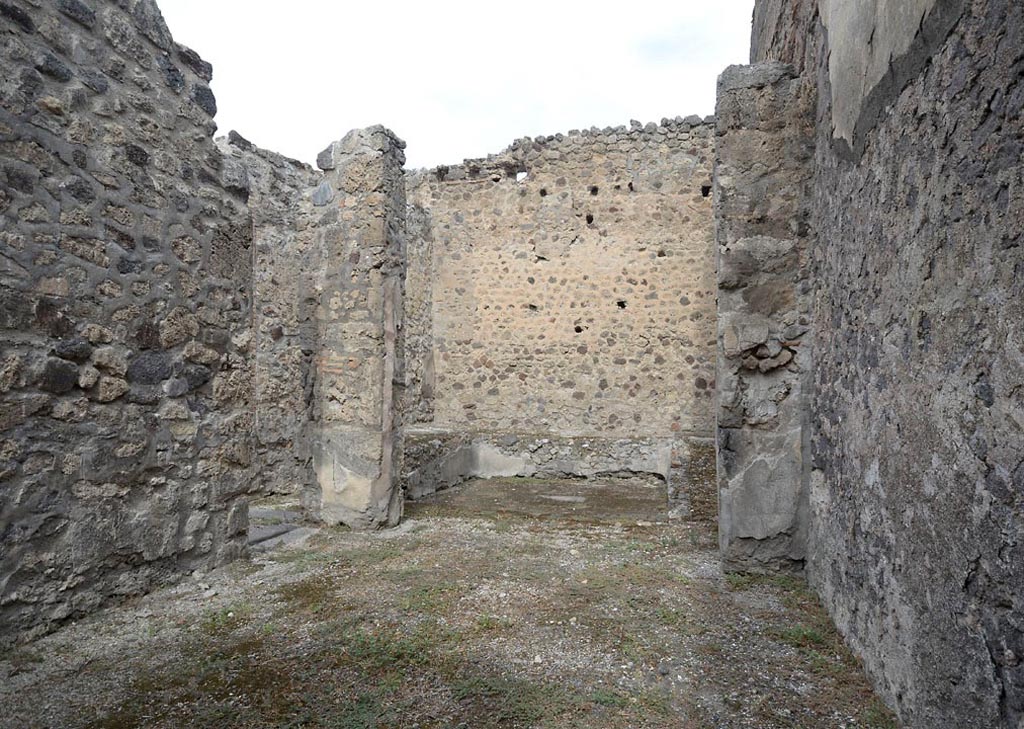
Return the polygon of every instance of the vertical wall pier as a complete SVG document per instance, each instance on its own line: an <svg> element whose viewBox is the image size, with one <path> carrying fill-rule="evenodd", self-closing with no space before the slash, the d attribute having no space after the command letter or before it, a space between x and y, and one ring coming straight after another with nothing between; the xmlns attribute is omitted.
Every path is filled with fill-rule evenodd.
<svg viewBox="0 0 1024 729"><path fill-rule="evenodd" d="M720 76L718 88L714 189L718 259L718 375L717 450L720 546L725 569L750 572L801 571L805 556L807 500L805 400L811 352L804 343L809 323L804 271L808 238L806 189L812 174L812 106L805 86L789 65L769 63L752 66L731 66Z"/></svg>
<svg viewBox="0 0 1024 729"><path fill-rule="evenodd" d="M319 340L315 377L313 417L313 448L317 485L306 503L323 522L367 529L399 522L402 502L396 476L400 449L395 384L404 378L401 354L400 329L405 262L403 234L405 210L403 173L404 143L383 127L377 126L351 132L319 155L318 165L326 172L320 195L331 200L332 214L322 220L319 233L325 258L320 285L317 318Z"/></svg>

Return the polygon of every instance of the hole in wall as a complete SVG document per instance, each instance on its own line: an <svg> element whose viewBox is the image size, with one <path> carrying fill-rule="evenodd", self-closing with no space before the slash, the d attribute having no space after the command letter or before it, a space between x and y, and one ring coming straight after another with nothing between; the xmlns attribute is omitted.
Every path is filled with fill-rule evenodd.
<svg viewBox="0 0 1024 729"><path fill-rule="evenodd" d="M532 304L527 304L527 308L531 311L537 311L539 307L535 304L530 303Z"/></svg>
<svg viewBox="0 0 1024 729"><path fill-rule="evenodd" d="M615 303L619 309L625 309L628 303L624 300L619 300Z"/></svg>
<svg viewBox="0 0 1024 729"><path fill-rule="evenodd" d="M529 173L525 171L520 171L515 174L515 178L517 183L521 183L525 181L528 177Z"/></svg>
<svg viewBox="0 0 1024 729"><path fill-rule="evenodd" d="M712 187L711 185L702 185L701 190L702 197L706 198L710 196L711 191Z"/></svg>
<svg viewBox="0 0 1024 729"><path fill-rule="evenodd" d="M546 188L541 188L539 191L539 195L542 197L546 197L548 194L548 192Z"/></svg>
<svg viewBox="0 0 1024 729"><path fill-rule="evenodd" d="M628 190L631 192L635 191L634 185L632 181L628 183Z"/></svg>
<svg viewBox="0 0 1024 729"><path fill-rule="evenodd" d="M581 325L577 325L575 326L574 327L574 332L578 334L583 332L583 328Z"/></svg>
<svg viewBox="0 0 1024 729"><path fill-rule="evenodd" d="M594 218L593 214L588 213L586 216L586 222L589 226L589 224L593 224L594 220Z"/></svg>
<svg viewBox="0 0 1024 729"><path fill-rule="evenodd" d="M590 195L594 196L598 195L599 191L599 190L598 186L590 186L589 190L590 194Z"/></svg>

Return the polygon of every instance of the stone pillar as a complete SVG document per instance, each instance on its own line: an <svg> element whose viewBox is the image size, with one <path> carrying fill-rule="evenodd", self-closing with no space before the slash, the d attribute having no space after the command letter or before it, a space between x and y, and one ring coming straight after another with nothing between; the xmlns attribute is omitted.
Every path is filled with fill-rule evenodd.
<svg viewBox="0 0 1024 729"><path fill-rule="evenodd" d="M314 395L313 447L317 486L307 505L324 523L370 529L399 522L403 502L397 484L397 462L400 452L396 386L403 376L399 328L405 263L403 234L405 207L403 173L404 143L381 126L351 132L319 155L318 164L326 173L317 196L333 210L321 220L319 233L324 258L319 285L318 327L319 338Z"/></svg>
<svg viewBox="0 0 1024 729"><path fill-rule="evenodd" d="M803 569L807 524L806 403L811 351L804 343L809 323L805 273L808 236L806 194L813 171L813 107L803 81L785 64L769 63L752 66L731 66L719 77L714 185L718 270L718 368L717 461L719 488L719 536L725 569L750 572L799 571Z"/></svg>

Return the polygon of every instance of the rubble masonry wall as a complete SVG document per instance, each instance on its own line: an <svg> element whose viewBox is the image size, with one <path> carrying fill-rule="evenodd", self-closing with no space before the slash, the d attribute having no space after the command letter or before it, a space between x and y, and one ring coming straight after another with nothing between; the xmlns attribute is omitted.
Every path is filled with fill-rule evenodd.
<svg viewBox="0 0 1024 729"><path fill-rule="evenodd" d="M0 642L91 611L109 599L138 594L183 572L223 564L244 551L252 447L251 232L245 189L224 178L223 160L212 139L216 103L209 87L211 68L197 54L173 41L155 4L147 0L95 3L66 0L43 3L0 2L0 463Z"/></svg>

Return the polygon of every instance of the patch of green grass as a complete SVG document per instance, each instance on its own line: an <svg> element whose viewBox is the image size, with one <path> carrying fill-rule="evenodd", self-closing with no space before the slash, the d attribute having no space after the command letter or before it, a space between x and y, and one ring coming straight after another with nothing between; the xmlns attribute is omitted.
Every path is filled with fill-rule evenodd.
<svg viewBox="0 0 1024 729"><path fill-rule="evenodd" d="M639 540L633 539L619 543L624 550L629 553L650 554L657 552L662 548L660 544L645 540Z"/></svg>
<svg viewBox="0 0 1024 729"><path fill-rule="evenodd" d="M599 688L590 693L589 698L593 703L609 707L621 708L630 706L631 702L628 697L616 691Z"/></svg>
<svg viewBox="0 0 1024 729"><path fill-rule="evenodd" d="M689 620L688 615L682 611L672 608L661 606L655 609L655 616L659 624L678 630L683 630L688 628Z"/></svg>
<svg viewBox="0 0 1024 729"><path fill-rule="evenodd" d="M639 692L635 697L638 704L643 709L645 714L653 714L668 717L674 713L670 698L666 691L662 689L652 688Z"/></svg>
<svg viewBox="0 0 1024 729"><path fill-rule="evenodd" d="M798 649L820 648L826 646L831 642L829 637L824 634L821 628L812 626L797 625L780 629L776 635L781 641Z"/></svg>
<svg viewBox="0 0 1024 729"><path fill-rule="evenodd" d="M422 636L406 637L366 631L357 631L347 639L347 653L363 670L380 673L412 666L421 666L429 662L432 645Z"/></svg>
<svg viewBox="0 0 1024 729"><path fill-rule="evenodd" d="M404 565L398 568L386 571L382 576L387 579L400 585L412 581L422 579L426 576L426 571L423 567L416 565Z"/></svg>
<svg viewBox="0 0 1024 729"><path fill-rule="evenodd" d="M472 715L488 718L487 726L516 726L533 725L545 718L553 718L571 708L574 703L569 694L556 687L515 678L471 674L456 678L451 684L454 698Z"/></svg>
<svg viewBox="0 0 1024 729"><path fill-rule="evenodd" d="M198 629L205 635L213 637L220 636L230 633L245 624L252 611L252 607L245 603L241 603L222 608L206 610L199 619Z"/></svg>
<svg viewBox="0 0 1024 729"><path fill-rule="evenodd" d="M363 692L352 701L344 703L336 711L323 725L332 729L376 729L383 722L388 720L390 712L384 702L385 698L382 692L377 691ZM317 725L303 723L294 726L302 726Z"/></svg>
<svg viewBox="0 0 1024 729"><path fill-rule="evenodd" d="M231 576L237 578L242 578L251 576L261 571L265 568L264 564L255 562L250 559L238 559L226 566L226 569Z"/></svg>
<svg viewBox="0 0 1024 729"><path fill-rule="evenodd" d="M476 617L475 623L477 628L482 631L497 631L510 628L514 624L507 618L487 614Z"/></svg>
<svg viewBox="0 0 1024 729"><path fill-rule="evenodd" d="M275 589L274 594L286 604L286 615L298 610L320 613L338 604L338 585L332 576L320 573L283 585Z"/></svg>
<svg viewBox="0 0 1024 729"><path fill-rule="evenodd" d="M438 583L414 585L402 595L398 603L400 608L405 611L426 614L439 614L444 612L456 588L453 583Z"/></svg>
<svg viewBox="0 0 1024 729"><path fill-rule="evenodd" d="M890 709L878 698L874 697L870 706L861 714L860 719L868 729L899 729L899 724L896 717Z"/></svg>
<svg viewBox="0 0 1024 729"><path fill-rule="evenodd" d="M620 567L615 570L616 575L628 585L633 586L664 587L668 588L681 585L688 586L692 584L692 578L686 575L665 567L635 564L627 564Z"/></svg>
<svg viewBox="0 0 1024 729"><path fill-rule="evenodd" d="M654 615L656 620L659 624L672 629L677 635L698 636L706 634L709 629L695 620L692 609L682 610L670 607L660 606L655 609Z"/></svg>
<svg viewBox="0 0 1024 729"><path fill-rule="evenodd" d="M809 595L806 582L800 577L792 575L782 574L767 575L746 573L734 573L730 572L725 575L727 585L731 591L744 591L761 585L777 588L786 592L796 592Z"/></svg>
<svg viewBox="0 0 1024 729"><path fill-rule="evenodd" d="M802 578L792 575L726 574L729 590L738 591L760 588L777 594L787 612L788 625L771 625L767 632L773 638L796 649L798 654L795 667L825 681L812 703L837 708L843 708L858 716L858 721L866 726L879 729L893 729L898 726L892 713L873 695L864 675L863 668L846 645L817 597ZM866 697L870 697L870 703L865 707ZM773 714L773 720L782 720Z"/></svg>

